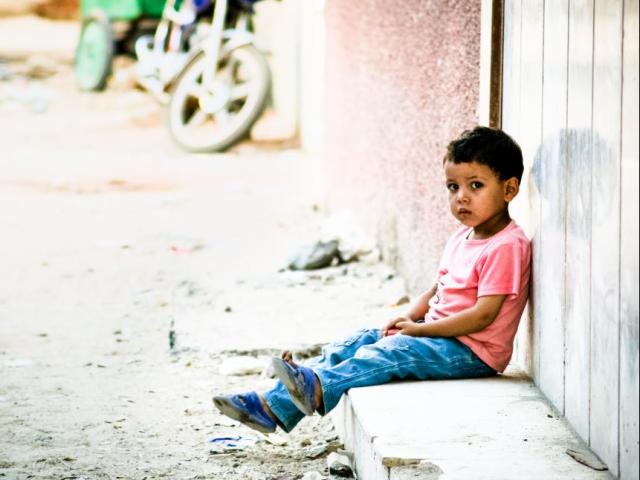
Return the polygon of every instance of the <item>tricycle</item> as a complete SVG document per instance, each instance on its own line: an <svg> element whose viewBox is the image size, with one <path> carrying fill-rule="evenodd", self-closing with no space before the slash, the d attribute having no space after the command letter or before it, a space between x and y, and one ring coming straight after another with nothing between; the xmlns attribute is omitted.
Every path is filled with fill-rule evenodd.
<svg viewBox="0 0 640 480"><path fill-rule="evenodd" d="M270 71L264 54L255 46L251 17L255 0L167 0L125 1L85 0L83 7L84 21L77 54L76 69L79 87L86 90L104 89L110 71L114 45L132 43L137 59L137 81L163 103L167 104L168 128L175 142L184 149L193 152L211 152L224 150L247 134L264 109L270 89ZM129 18L128 26L114 42L112 25L124 18ZM156 19L154 29L145 33L139 26L142 18Z"/></svg>
<svg viewBox="0 0 640 480"><path fill-rule="evenodd" d="M90 91L98 91L104 89L112 69L113 56L117 53L130 52L137 36L154 31L162 16L165 5L165 0L81 0L80 11L82 22L80 37L77 45L75 57L75 69L77 85L81 90Z"/></svg>

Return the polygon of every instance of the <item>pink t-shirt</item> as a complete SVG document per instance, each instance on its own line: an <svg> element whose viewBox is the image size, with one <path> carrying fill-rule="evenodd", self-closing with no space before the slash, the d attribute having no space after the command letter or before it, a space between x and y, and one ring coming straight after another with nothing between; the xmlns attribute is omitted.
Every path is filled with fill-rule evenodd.
<svg viewBox="0 0 640 480"><path fill-rule="evenodd" d="M513 342L521 316L528 298L530 270L530 242L520 227L512 220L504 229L488 239L476 240L466 239L471 232L471 227L463 227L450 238L445 247L438 271L437 282L437 291L430 301L425 321L436 321L472 307L480 296L495 295L507 295L499 314L491 324L481 331L456 338L471 349L480 359L499 372L503 372L510 360L513 348Z"/></svg>

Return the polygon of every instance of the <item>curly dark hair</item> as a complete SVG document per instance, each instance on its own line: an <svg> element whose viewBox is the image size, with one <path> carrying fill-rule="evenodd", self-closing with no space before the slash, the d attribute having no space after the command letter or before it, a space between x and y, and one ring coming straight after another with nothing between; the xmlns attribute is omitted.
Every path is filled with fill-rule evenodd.
<svg viewBox="0 0 640 480"><path fill-rule="evenodd" d="M501 130L477 125L473 130L466 130L457 138L449 143L443 160L443 164L449 161L457 164L462 163L476 162L488 166L502 181L515 177L521 182L524 169L521 148L511 137Z"/></svg>

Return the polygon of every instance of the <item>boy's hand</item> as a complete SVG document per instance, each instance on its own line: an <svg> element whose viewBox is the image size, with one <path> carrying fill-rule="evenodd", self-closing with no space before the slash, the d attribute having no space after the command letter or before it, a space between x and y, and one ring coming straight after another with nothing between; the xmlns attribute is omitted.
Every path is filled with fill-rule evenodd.
<svg viewBox="0 0 640 480"><path fill-rule="evenodd" d="M420 336L424 336L421 332L421 328L422 324L409 320L408 318L403 321L401 321L395 324L395 328L397 328L399 334L417 337Z"/></svg>
<svg viewBox="0 0 640 480"><path fill-rule="evenodd" d="M403 322L407 322L414 323L408 316L403 316L392 319L382 328L382 336L384 337L390 335L390 330L395 329L399 329L398 324Z"/></svg>

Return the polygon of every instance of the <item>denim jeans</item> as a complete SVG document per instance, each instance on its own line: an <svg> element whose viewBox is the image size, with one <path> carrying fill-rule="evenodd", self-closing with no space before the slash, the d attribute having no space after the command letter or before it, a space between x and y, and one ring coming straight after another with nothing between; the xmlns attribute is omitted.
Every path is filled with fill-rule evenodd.
<svg viewBox="0 0 640 480"><path fill-rule="evenodd" d="M319 414L324 415L335 407L343 394L350 388L377 385L400 379L438 380L445 379L488 377L496 375L496 371L483 362L465 345L454 338L413 337L399 334L382 338L380 329L362 329L344 341L331 343L323 347L321 356L309 360L304 366L311 367L321 381L324 408ZM264 394L265 401L279 421L279 425L287 432L291 431L304 416L293 403L286 388L278 381L275 387Z"/></svg>

